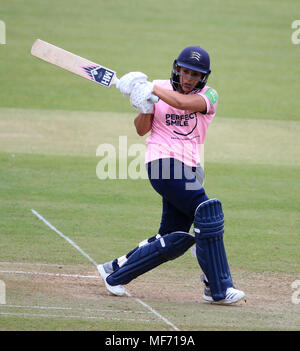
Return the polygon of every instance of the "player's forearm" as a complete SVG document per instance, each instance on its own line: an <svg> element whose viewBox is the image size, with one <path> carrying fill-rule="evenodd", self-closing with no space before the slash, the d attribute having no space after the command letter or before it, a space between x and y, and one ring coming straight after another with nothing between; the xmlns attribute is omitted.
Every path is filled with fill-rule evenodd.
<svg viewBox="0 0 300 351"><path fill-rule="evenodd" d="M141 113L135 118L134 122L138 135L143 136L148 133L151 129L152 128L153 114L145 114Z"/></svg>
<svg viewBox="0 0 300 351"><path fill-rule="evenodd" d="M193 94L189 95L185 95L175 91L165 89L155 84L153 88L153 93L158 96L158 97L169 105L176 108L184 110L192 110L202 112L206 110L206 102L201 96Z"/></svg>

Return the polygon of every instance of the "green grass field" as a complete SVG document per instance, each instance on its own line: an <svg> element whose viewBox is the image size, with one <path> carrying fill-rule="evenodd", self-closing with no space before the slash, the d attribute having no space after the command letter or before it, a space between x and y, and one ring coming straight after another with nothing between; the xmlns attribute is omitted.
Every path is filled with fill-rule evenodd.
<svg viewBox="0 0 300 351"><path fill-rule="evenodd" d="M292 287L293 282L300 279L300 193L299 184L300 168L299 67L300 45L293 45L291 24L300 9L298 1L197 1L91 1L87 4L81 0L63 1L3 0L1 4L0 19L6 23L6 45L0 45L0 280L5 283L6 303L0 303L0 330L137 330L146 331L173 330L172 326L139 303L139 298L182 331L225 330L300 330L299 303L299 291ZM119 298L109 295L93 264L88 259L35 216L31 210L35 210L98 263L123 255L142 240L156 233L160 224L161 200L146 179L98 179L96 172L101 157L96 155L99 145L111 144L118 153L120 136L127 137L128 148L134 144L145 145L145 139L136 135L133 124L135 112L117 90L101 88L30 56L30 47L37 37L116 70L119 76L133 70L143 71L152 79L169 77L173 61L183 47L194 44L201 45L210 52L213 72L208 83L219 91L220 100L217 115L209 128L205 146L206 193L222 200L226 221L224 238L232 274L237 287L246 292L246 301L230 307L215 306L202 302L198 263L189 253L140 277L127 286L131 296ZM128 156L128 166L133 164L134 158Z"/></svg>

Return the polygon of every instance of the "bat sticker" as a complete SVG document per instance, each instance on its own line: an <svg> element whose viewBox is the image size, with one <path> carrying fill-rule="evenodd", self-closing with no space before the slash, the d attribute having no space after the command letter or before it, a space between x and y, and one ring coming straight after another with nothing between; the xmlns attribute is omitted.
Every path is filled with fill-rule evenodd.
<svg viewBox="0 0 300 351"><path fill-rule="evenodd" d="M102 85L109 87L112 79L113 79L114 75L114 72L100 66L83 66L84 71L87 73L89 78L94 81Z"/></svg>

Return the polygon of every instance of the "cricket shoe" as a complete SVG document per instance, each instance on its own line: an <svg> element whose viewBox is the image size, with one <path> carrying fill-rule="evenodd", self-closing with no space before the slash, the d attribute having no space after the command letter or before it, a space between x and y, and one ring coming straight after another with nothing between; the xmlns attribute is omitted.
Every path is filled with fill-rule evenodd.
<svg viewBox="0 0 300 351"><path fill-rule="evenodd" d="M225 299L219 300L217 301L213 300L209 284L204 274L201 274L200 279L205 285L203 299L208 302L216 304L226 305L235 303L239 301L244 298L245 294L243 291L233 288L234 287L227 288L226 293Z"/></svg>
<svg viewBox="0 0 300 351"><path fill-rule="evenodd" d="M126 292L125 288L121 285L119 285L113 286L107 283L106 279L113 271L112 267L111 262L107 262L107 263L99 265L97 265L97 269L100 275L104 281L106 286L107 290L113 294L113 295L122 296L126 294Z"/></svg>

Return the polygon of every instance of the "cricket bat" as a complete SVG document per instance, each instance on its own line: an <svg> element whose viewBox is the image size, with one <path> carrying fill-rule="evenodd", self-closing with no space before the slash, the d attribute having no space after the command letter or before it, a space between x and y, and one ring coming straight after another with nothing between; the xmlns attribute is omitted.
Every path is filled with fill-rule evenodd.
<svg viewBox="0 0 300 351"><path fill-rule="evenodd" d="M37 39L34 43L31 49L31 55L64 69L70 72L94 82L102 86L109 87L113 84L117 83L118 79L116 76L116 72L103 66L58 47L42 40Z"/></svg>
<svg viewBox="0 0 300 351"><path fill-rule="evenodd" d="M100 85L108 88L115 84L119 81L116 75L116 72L110 69L70 52L56 46L40 39L37 39L34 43L31 49L31 55L32 55L49 63L64 69L70 72L87 79ZM151 101L156 102L159 100L157 96L153 95L151 97Z"/></svg>

